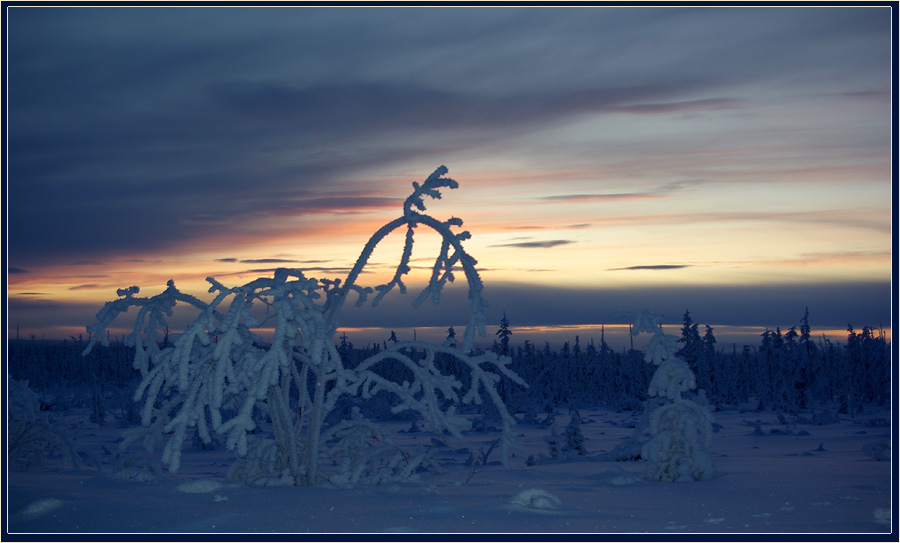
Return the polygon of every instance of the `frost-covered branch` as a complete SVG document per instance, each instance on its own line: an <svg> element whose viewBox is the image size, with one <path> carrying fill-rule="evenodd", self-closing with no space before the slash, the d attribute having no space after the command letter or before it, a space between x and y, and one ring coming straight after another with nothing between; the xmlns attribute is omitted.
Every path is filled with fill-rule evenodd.
<svg viewBox="0 0 900 543"><path fill-rule="evenodd" d="M469 288L470 309L468 323L464 336L464 350L471 350L476 334L485 336L484 311L488 304L482 295L483 285L475 266L478 262L465 251L461 243L472 236L468 231L454 232L451 228L462 226L463 220L453 217L443 222L420 212L426 209L424 196L441 199L440 189L446 187L454 190L459 185L455 180L443 177L448 171L445 166L440 166L421 184L413 182L414 191L404 202L403 215L384 225L368 240L354 266L329 305L332 322L336 324L336 317L350 291L357 291L360 295L358 304L364 303L367 294L372 291L357 285L357 280L379 242L397 229L406 226L406 237L399 263L392 278L388 283L373 288L377 292L372 305L376 305L395 287L405 294L406 288L402 278L411 271L409 264L413 247L415 230L420 224L429 227L442 237L442 246L433 266L429 282L413 303L417 308L429 295L434 303L438 303L443 286L454 280L453 267L457 265L462 266Z"/></svg>
<svg viewBox="0 0 900 543"><path fill-rule="evenodd" d="M135 347L134 365L143 376L133 398L143 402L142 423L149 434L168 436L161 458L174 471L179 467L183 442L194 433L206 444L217 434L239 458L229 475L262 484L314 484L319 481L323 454L362 453L361 436L365 434L389 447L394 447L372 422L355 418L335 425L325 421L344 398L386 394L395 398L394 412L414 411L439 433L458 436L470 423L455 412L457 406L490 400L503 417L502 451L515 445L511 428L513 421L496 389L502 375L524 386L524 382L508 368L509 359L492 354L469 355L476 331L484 335L483 286L472 259L461 244L470 234L451 230L463 224L458 218L440 221L425 214L425 197L440 198L440 188L457 188L457 182L442 176L448 171L442 165L404 201L403 214L381 228L369 239L346 279L309 279L299 270L278 268L271 278L263 277L237 287L228 287L210 277L210 303L180 292L170 280L164 292L148 298L138 297L138 287L118 290L119 299L106 303L89 329L92 337L85 354L99 341L107 342L105 331L117 317L134 306L138 311L133 329L125 343ZM442 237L441 249L435 261L429 283L413 303L418 306L427 296L437 303L444 283L454 280L454 267L462 267L469 286L470 312L464 352L420 342L399 344L349 368L333 342L341 309L352 292L361 306L374 291L373 306L395 288L405 292L403 277L409 272L415 232L420 225L433 229ZM373 288L356 283L377 244L394 230L406 227L406 243L391 281ZM162 333L179 302L200 312L186 329L164 341ZM427 452L401 453L391 463L401 476L407 476L429 458ZM458 359L470 375L466 386L457 376L439 371L436 356ZM413 380L400 383L375 368L383 360L404 367ZM255 436L262 415L271 420L274 439ZM359 480L360 461L350 460L348 481ZM262 305L268 315L261 323L252 310ZM423 359L405 354L404 348L424 352Z"/></svg>

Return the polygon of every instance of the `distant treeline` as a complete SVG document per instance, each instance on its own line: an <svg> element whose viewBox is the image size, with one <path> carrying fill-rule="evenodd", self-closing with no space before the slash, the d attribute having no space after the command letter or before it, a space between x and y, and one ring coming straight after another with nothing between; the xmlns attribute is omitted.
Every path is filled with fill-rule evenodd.
<svg viewBox="0 0 900 543"><path fill-rule="evenodd" d="M126 385L137 377L137 372L132 367L134 349L125 346L120 342L111 342L109 347L95 347L88 356L82 356L82 352L88 344L86 338L75 338L63 340L38 340L32 339L10 340L8 344L8 363L7 372L15 380L29 380L29 387L35 390L41 390L58 386L68 386L77 387L87 385L119 386Z"/></svg>
<svg viewBox="0 0 900 543"><path fill-rule="evenodd" d="M826 405L838 405L839 412L853 414L863 403L888 403L891 398L890 344L882 331L864 326L859 332L849 325L846 343L812 336L806 314L797 327L764 331L757 347L718 349L713 328L706 326L702 334L688 312L684 314L679 352L697 376L697 386L714 406L756 403L759 408L793 413L801 409L822 409ZM511 368L530 385L526 389L505 379L500 385L500 393L509 408L528 416L564 405L630 410L641 410L654 368L644 360L644 353L635 349L612 350L601 335L600 342L583 344L578 336L556 351L547 343L540 347L527 340L514 348L510 343L509 322L504 318L491 349L511 357ZM96 406L115 398L126 401L139 376L132 366L134 349L113 340L108 348L97 346L86 358L81 355L87 340L75 338L59 341L24 339L11 340L8 345L7 372L12 379L28 381L31 388L44 394L48 408L89 402ZM356 349L345 334L340 339L339 351L350 368L388 344ZM454 372L453 362L448 358L445 372ZM391 412L382 405L377 409L387 415ZM455 334L450 328L448 340Z"/></svg>
<svg viewBox="0 0 900 543"><path fill-rule="evenodd" d="M735 345L719 350L712 326L705 325L703 335L688 311L684 314L678 353L694 371L698 387L712 405L739 405L755 402L758 408L794 413L801 409L823 410L825 406L837 405L839 413L852 414L865 403L885 404L891 400L891 360L890 345L883 331L866 326L858 331L848 324L846 343L811 335L808 310L798 325L784 332L779 328L764 331L757 347L746 345L739 351ZM633 349L614 350L604 340L583 344L577 335L572 342L564 342L560 350L553 350L547 341L541 347L526 339L521 345L512 346L509 322L504 315L491 350L512 357L511 368L530 385L526 390L504 379L499 389L507 406L521 413L545 411L567 404L579 407L601 407L623 410L643 409L650 380L656 368L644 361L644 352ZM362 357L387 346L386 342L357 352ZM345 335L341 337L344 352L355 351ZM452 328L448 330L448 341L455 335Z"/></svg>
<svg viewBox="0 0 900 543"><path fill-rule="evenodd" d="M713 328L706 325L703 335L685 312L678 353L695 373L698 387L713 405L735 405L757 402L758 408L794 412L800 409L822 409L827 405L837 405L840 413L852 414L864 403L886 404L891 399L891 366L890 345L882 331L865 326L859 331L848 325L847 343L812 337L806 313L799 325L784 332L780 329L764 331L757 347L718 349ZM501 352L506 351L513 359L512 368L532 386L525 391L518 391L524 405L535 403L553 405L568 403L580 406L601 406L618 409L638 409L643 403L654 368L644 361L644 353L631 349L616 352L605 343L583 345L577 336L572 344L565 343L560 352L552 352L547 344L539 348L526 341L524 346L513 348L498 341L493 347Z"/></svg>

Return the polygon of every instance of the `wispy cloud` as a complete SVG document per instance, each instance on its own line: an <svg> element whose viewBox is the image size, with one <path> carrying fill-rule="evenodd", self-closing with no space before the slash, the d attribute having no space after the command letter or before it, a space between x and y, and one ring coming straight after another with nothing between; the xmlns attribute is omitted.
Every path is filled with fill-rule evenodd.
<svg viewBox="0 0 900 543"><path fill-rule="evenodd" d="M8 267L7 270L9 274L24 274L29 273L28 270L22 268L12 267Z"/></svg>
<svg viewBox="0 0 900 543"><path fill-rule="evenodd" d="M550 248L567 244L576 243L572 240L547 240L543 241L530 241L491 245L491 247L504 247L527 248Z"/></svg>
<svg viewBox="0 0 900 543"><path fill-rule="evenodd" d="M303 272L305 275L316 272L339 275L348 273L352 269L349 267L320 267L299 267L298 269ZM223 277L243 275L273 274L279 268L256 268L254 269L247 269L235 272L224 273L216 274L219 276ZM368 273L365 269L362 273Z"/></svg>
<svg viewBox="0 0 900 543"><path fill-rule="evenodd" d="M683 264L679 265L670 265L641 265L608 269L607 271L641 270L666 270L681 269L686 268L692 266Z"/></svg>
<svg viewBox="0 0 900 543"><path fill-rule="evenodd" d="M329 126L334 130L348 130L352 127L383 130L419 126L424 117L436 126L478 128L525 125L592 111L612 111L637 97L659 97L668 95L675 89L658 86L597 87L567 92L560 96L529 92L503 96L468 94L412 84L362 83L295 87L272 82L226 81L212 84L207 91L213 101L245 121L295 123L298 129Z"/></svg>
<svg viewBox="0 0 900 543"><path fill-rule="evenodd" d="M265 258L261 259L250 259L240 260L240 263L261 264L286 263L297 263L298 261L294 260L275 258Z"/></svg>
<svg viewBox="0 0 900 543"><path fill-rule="evenodd" d="M733 211L686 213L666 213L651 215L635 215L597 219L597 223L602 225L653 224L686 225L690 224L747 222L764 224L781 223L805 223L871 230L883 233L890 233L891 225L889 221L879 219L878 215L883 212L873 208L868 216L864 209L841 209L790 212L764 211L757 212L749 211Z"/></svg>
<svg viewBox="0 0 900 543"><path fill-rule="evenodd" d="M844 264L853 266L865 263L890 262L893 256L890 251L829 251L831 252L799 253L795 258L718 261L709 263L717 264L765 266L796 266L800 267L809 266Z"/></svg>
<svg viewBox="0 0 900 543"><path fill-rule="evenodd" d="M666 195L653 193L610 193L608 194L564 194L545 196L536 198L544 202L565 203L576 203L602 201L632 201L657 198L663 197Z"/></svg>
<svg viewBox="0 0 900 543"><path fill-rule="evenodd" d="M691 113L701 111L710 111L728 109L735 109L739 107L741 100L730 98L713 98L709 99L705 99L675 102L655 103L646 103L630 104L614 108L615 111L644 114L675 113Z"/></svg>
<svg viewBox="0 0 900 543"><path fill-rule="evenodd" d="M504 225L498 227L505 230L556 230L579 229L583 229L591 227L592 223L579 223L577 224L570 224L558 226L538 225Z"/></svg>

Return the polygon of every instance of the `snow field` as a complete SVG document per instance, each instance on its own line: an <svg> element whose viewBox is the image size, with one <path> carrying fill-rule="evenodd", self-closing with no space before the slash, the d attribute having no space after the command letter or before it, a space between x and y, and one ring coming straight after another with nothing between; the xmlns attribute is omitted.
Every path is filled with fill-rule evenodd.
<svg viewBox="0 0 900 543"><path fill-rule="evenodd" d="M174 474L162 470L136 445L121 453L116 446L122 429L88 423L89 412L71 412L65 417L77 447L102 459L102 470L63 468L9 473L9 532L196 533L350 533L375 532L456 533L806 533L888 533L892 524L891 450L881 462L863 451L869 443L890 442L890 428L871 422L891 417L887 409L875 410L825 425L793 424L794 416L731 408L714 413L717 429L710 446L718 472L712 480L680 483L650 482L643 478L646 461L600 462L596 456L632 436L635 414L581 409L587 456L560 460L546 460L526 468L522 452L513 459L522 467L505 471L494 451L485 465L467 466L469 455L489 448L495 434L473 432L434 450L441 473L420 473L418 482L337 488L324 482L311 487L254 487L225 481L224 474L233 457L223 446L208 451L186 445L181 470ZM547 426L518 424L515 429L529 455L549 454L543 438L550 433ZM433 445L430 431L408 432L409 422L388 422L398 443ZM118 478L113 475L127 469L148 474L144 477ZM566 424L569 415L557 415L558 424Z"/></svg>

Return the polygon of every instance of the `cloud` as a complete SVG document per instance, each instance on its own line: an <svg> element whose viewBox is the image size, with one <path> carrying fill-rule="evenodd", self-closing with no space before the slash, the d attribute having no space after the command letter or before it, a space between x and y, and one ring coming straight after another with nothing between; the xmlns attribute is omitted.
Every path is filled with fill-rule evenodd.
<svg viewBox="0 0 900 543"><path fill-rule="evenodd" d="M545 225L502 225L498 227L507 230L546 230L550 229L554 230L563 229L583 229L591 227L592 223L580 223L576 224L572 224L549 228Z"/></svg>
<svg viewBox="0 0 900 543"><path fill-rule="evenodd" d="M660 194L646 193L614 193L612 194L568 194L545 196L537 199L547 202L564 203L575 203L604 201L630 201L657 198L664 197Z"/></svg>
<svg viewBox="0 0 900 543"><path fill-rule="evenodd" d="M314 272L318 272L330 274L347 274L352 269L349 267L301 267L300 269L306 276ZM222 273L216 275L222 277L245 275L266 275L274 273L279 268L256 268L254 269L247 269L235 272ZM368 273L365 269L362 274Z"/></svg>
<svg viewBox="0 0 900 543"><path fill-rule="evenodd" d="M891 223L878 217L885 212L872 208L861 208L859 209L836 209L792 212L770 211L735 211L684 213L665 213L650 215L632 215L597 219L598 225L625 225L630 224L647 225L651 224L668 225L676 224L681 225L712 223L748 222L761 224L768 223L788 223L813 224L870 230L882 233L891 233Z"/></svg>
<svg viewBox="0 0 900 543"><path fill-rule="evenodd" d="M28 270L22 268L12 267L8 267L6 271L10 274L24 274L29 273Z"/></svg>
<svg viewBox="0 0 900 543"><path fill-rule="evenodd" d="M606 201L625 202L670 197L671 193L694 188L713 181L706 179L687 179L683 180L668 182L641 192L619 193L603 193L561 194L545 196L536 199L542 202L567 203L601 202ZM571 225L570 228L584 228L591 224L581 224L579 225Z"/></svg>
<svg viewBox="0 0 900 543"><path fill-rule="evenodd" d="M477 160L489 146L493 156L521 154L521 138L564 123L614 113L641 113L640 123L654 114L745 107L770 98L759 90L759 81L799 94L812 88L833 94L878 93L889 88L890 22L882 9L817 9L813 18L806 9L470 8L355 10L320 8L121 8L12 10L9 19L9 179L8 241L10 261L20 269L65 259L177 250L237 234L262 237L284 227L272 218L309 214L372 212L400 202L361 181L369 171L390 167L404 170L439 157ZM564 194L543 202L640 200L664 193ZM557 152L542 139L541 154ZM833 87L833 73L841 73L842 86ZM595 140L582 144L596 150Z"/></svg>
<svg viewBox="0 0 900 543"><path fill-rule="evenodd" d="M359 212L397 206L400 200L371 189L347 187L346 178L374 167L465 150L589 112L602 112L638 100L663 100L688 89L680 83L631 84L592 82L561 89L504 85L503 92L472 91L409 74L376 78L358 76L376 59L391 59L415 43L416 58L440 54L440 48L423 47L415 25L397 23L392 12L384 25L367 24L347 35L337 29L355 27L355 15L309 9L291 24L269 12L256 12L251 20L212 8L206 11L140 11L106 10L14 18L13 48L36 62L16 62L10 77L14 97L9 166L12 178L29 179L29 183L11 183L10 254L24 263L49 259L48 255L115 254L126 250L141 252L181 246L243 230L268 218L312 213ZM500 36L529 34L507 24L508 15L535 24L537 12L512 11L490 17L488 46L480 55L513 50ZM472 22L464 10L452 10L453 18L416 15L419 25L454 26L469 33ZM205 31L187 35L174 28L176 16L206 20ZM481 60L460 61L454 57L460 68L514 74L509 63L480 66ZM303 77L296 75L330 70L331 61L340 77ZM327 51L327 56L295 54L285 57L283 51ZM101 51L101 63L87 54L89 46ZM314 20L327 21L328 33L311 25ZM470 46L458 36L451 47ZM51 226L59 222L70 225L64 232ZM157 35L168 35L167 44L158 44ZM70 100L71 94L91 99Z"/></svg>
<svg viewBox="0 0 900 543"><path fill-rule="evenodd" d="M498 244L492 245L489 247L504 247L527 248L550 248L562 245L576 243L571 240L547 240L545 241L537 241L519 242L504 244Z"/></svg>
<svg viewBox="0 0 900 543"><path fill-rule="evenodd" d="M848 250L844 251L818 252L814 253L800 253L794 258L789 258L762 260L763 259L751 260L716 261L715 264L748 264L766 266L770 265L781 266L800 266L845 264L856 266L864 263L881 262L888 263L892 258L892 253L888 251L858 251Z"/></svg>
<svg viewBox="0 0 900 543"><path fill-rule="evenodd" d="M856 327L890 325L892 309L890 281L877 282L848 282L730 286L648 286L629 288L565 288L557 286L501 282L486 283L483 293L489 304L486 316L488 325L498 323L505 311L515 326L547 326L625 323L615 314L620 311L648 309L663 316L664 325L672 332L677 330L684 312L687 308L696 322L727 326L759 326L787 328L798 324L808 306L813 329L843 329L849 323ZM384 298L378 307L346 305L340 319L342 327L372 327L389 328L463 325L469 313L466 285L454 284L446 288L438 305L427 302L417 309L411 305L419 291L420 286L412 285L404 296L395 291ZM21 296L11 296L8 300L8 324L21 324L23 329L81 328L94 322L101 304L65 302L57 300L36 300ZM177 311L172 321L173 330L188 325L191 311ZM128 327L134 322L126 315L121 325Z"/></svg>
<svg viewBox="0 0 900 543"><path fill-rule="evenodd" d="M713 98L709 99L694 100L677 102L632 104L617 107L613 110L623 112L645 114L674 113L691 113L701 111L711 111L727 109L735 109L739 107L741 100L729 98Z"/></svg>
<svg viewBox="0 0 900 543"><path fill-rule="evenodd" d="M265 258L263 259L250 259L240 260L241 263L261 264L270 263L295 263L299 261L293 260L274 258Z"/></svg>
<svg viewBox="0 0 900 543"><path fill-rule="evenodd" d="M690 265L639 265L635 266L616 268L611 268L606 271L636 270L663 270L680 269L684 268L691 267Z"/></svg>
<svg viewBox="0 0 900 543"><path fill-rule="evenodd" d="M810 322L814 328L841 329L851 322L855 327L889 325L891 321L890 282L849 282L728 286L703 286L689 285L616 288L566 288L555 286L502 282L490 282L482 292L489 304L486 317L488 323L498 323L505 311L516 326L536 326L627 323L615 315L618 311L647 309L664 315L665 326L678 327L685 309L689 309L696 322L722 325L788 327L798 324L808 306L810 313ZM451 285L443 295L439 305L427 303L415 310L410 304L418 294L418 287L411 285L406 296L394 292L384 298L377 308L345 308L341 321L343 326L359 327L372 326L385 327L446 326L466 323L468 302L464 285Z"/></svg>
<svg viewBox="0 0 900 543"><path fill-rule="evenodd" d="M289 123L299 131L314 129L324 131L327 138L339 133L362 133L380 130L421 128L423 119L427 119L429 125L443 129L460 128L475 130L509 128L565 118L572 115L615 110L636 97L667 96L675 90L664 86L597 87L552 94L525 91L497 96L448 91L414 84L363 83L335 85L291 86L270 82L234 80L211 84L208 93L212 102L245 126L275 123L276 129Z"/></svg>
<svg viewBox="0 0 900 543"><path fill-rule="evenodd" d="M47 332L47 339L64 338L73 333L85 332L87 326L96 322L98 311L103 307L103 303L90 303L61 301L57 299L33 299L20 296L9 296L7 303L7 327L19 326L23 330L37 331L37 336L41 337L43 331ZM196 312L182 310L186 308L180 304L176 308L173 317L166 319L173 330L182 330L189 325ZM134 312L130 311L113 321L113 327L134 328Z"/></svg>

